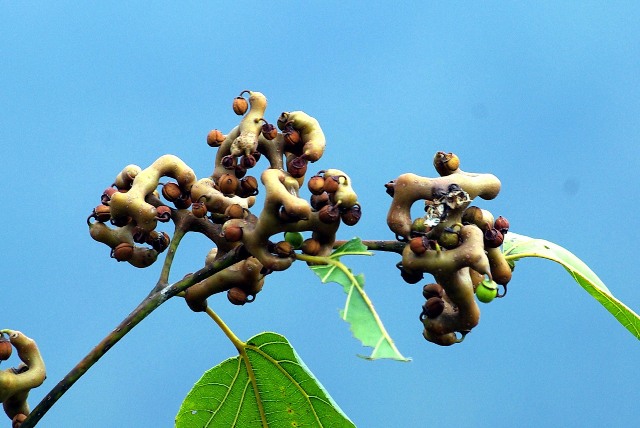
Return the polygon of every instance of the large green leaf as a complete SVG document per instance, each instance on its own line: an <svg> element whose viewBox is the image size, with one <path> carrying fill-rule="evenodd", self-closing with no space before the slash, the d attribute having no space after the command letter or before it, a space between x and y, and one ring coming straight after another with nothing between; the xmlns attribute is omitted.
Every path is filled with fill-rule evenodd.
<svg viewBox="0 0 640 428"><path fill-rule="evenodd" d="M570 273L577 283L599 302L626 328L637 338L640 339L640 316L616 298L594 272L583 262L573 254L564 248L546 240L532 238L510 232L505 235L503 246L504 254L508 260L514 261L526 257L534 257L545 258L559 263Z"/></svg>
<svg viewBox="0 0 640 428"><path fill-rule="evenodd" d="M354 238L341 246L325 259L323 264L311 265L311 269L318 275L323 283L335 282L341 285L348 296L344 308L340 313L341 317L350 324L353 335L366 346L373 348L371 355L364 358L373 359L387 358L403 361L409 361L399 351L386 330L371 301L364 291L364 274L355 275L340 261L340 257L347 255L372 255L359 238Z"/></svg>
<svg viewBox="0 0 640 428"><path fill-rule="evenodd" d="M260 427L278 428L305 427L355 427L302 361L284 336L266 331L251 338L239 348L240 355L226 360L206 372L188 394L182 404L176 417L176 428L229 427L247 428Z"/></svg>

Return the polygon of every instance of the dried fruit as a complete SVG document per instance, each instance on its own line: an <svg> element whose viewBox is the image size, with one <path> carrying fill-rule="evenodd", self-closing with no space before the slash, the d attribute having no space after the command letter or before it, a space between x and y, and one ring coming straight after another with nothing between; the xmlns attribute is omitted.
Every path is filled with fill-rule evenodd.
<svg viewBox="0 0 640 428"><path fill-rule="evenodd" d="M316 175L312 177L308 181L307 185L310 192L314 195L319 195L323 193L324 191L324 179L321 175Z"/></svg>
<svg viewBox="0 0 640 428"><path fill-rule="evenodd" d="M422 314L427 318L433 319L439 316L443 312L445 305L444 300L439 297L432 297L427 300L423 306Z"/></svg>
<svg viewBox="0 0 640 428"><path fill-rule="evenodd" d="M428 240L425 236L419 236L411 239L409 242L410 249L417 255L420 255L425 253L429 247Z"/></svg>
<svg viewBox="0 0 640 428"><path fill-rule="evenodd" d="M112 195L118 191L117 189L113 187L108 187L110 188L105 189L101 197L101 203L105 205L110 201Z"/></svg>
<svg viewBox="0 0 640 428"><path fill-rule="evenodd" d="M329 195L325 192L322 193L318 195L312 195L310 199L310 204L313 209L317 211L318 211L329 203Z"/></svg>
<svg viewBox="0 0 640 428"><path fill-rule="evenodd" d="M494 224L494 228L500 231L503 235L507 233L510 227L509 223L507 219L501 216L500 216L495 220Z"/></svg>
<svg viewBox="0 0 640 428"><path fill-rule="evenodd" d="M214 129L209 132L207 136L207 144L211 147L218 147L224 142L225 138L225 137L220 130Z"/></svg>
<svg viewBox="0 0 640 428"><path fill-rule="evenodd" d="M423 295L425 299L429 299L433 297L437 297L442 298L444 291L443 287L440 284L436 283L430 283L423 286Z"/></svg>
<svg viewBox="0 0 640 428"><path fill-rule="evenodd" d="M338 190L339 186L339 177L337 176L325 176L324 179L324 187L323 185L324 190L328 193L334 193Z"/></svg>
<svg viewBox="0 0 640 428"><path fill-rule="evenodd" d="M258 194L258 183L256 178L252 176L248 176L240 179L240 184L242 192L243 197L253 196Z"/></svg>
<svg viewBox="0 0 640 428"><path fill-rule="evenodd" d="M232 105L234 112L238 115L244 115L248 109L248 101L244 98L241 96L246 92L250 92L248 91L243 91L238 97L234 98L233 104Z"/></svg>
<svg viewBox="0 0 640 428"><path fill-rule="evenodd" d="M264 137L268 140L272 140L277 137L278 131L275 126L267 122L263 119L262 120L264 123L261 128L261 132Z"/></svg>
<svg viewBox="0 0 640 428"><path fill-rule="evenodd" d="M313 238L309 238L304 241L301 246L301 251L306 254L308 255L312 255L313 256L319 254L321 249L321 245L319 241Z"/></svg>
<svg viewBox="0 0 640 428"><path fill-rule="evenodd" d="M4 337L3 333L1 336L0 334L0 361L4 361L9 359L12 353L12 346L10 342L7 338Z"/></svg>
<svg viewBox="0 0 640 428"><path fill-rule="evenodd" d="M162 194L165 199L170 202L174 202L176 199L180 198L182 194L182 190L180 188L177 183L170 182L163 185L162 190Z"/></svg>
<svg viewBox="0 0 640 428"><path fill-rule="evenodd" d="M105 205L99 205L95 208L94 209L93 214L97 221L102 222L106 222L110 220L111 216L110 211L110 207Z"/></svg>
<svg viewBox="0 0 640 428"><path fill-rule="evenodd" d="M246 155L241 158L241 164L244 168L248 169L252 168L256 165L257 161L257 159L252 155Z"/></svg>
<svg viewBox="0 0 640 428"><path fill-rule="evenodd" d="M330 224L339 221L340 217L340 212L337 206L331 205L325 205L319 210L318 214L318 218L324 223Z"/></svg>
<svg viewBox="0 0 640 428"><path fill-rule="evenodd" d="M231 170L235 169L237 164L237 160L235 156L230 155L226 155L220 161L222 166L226 169Z"/></svg>
<svg viewBox="0 0 640 428"><path fill-rule="evenodd" d="M303 156L292 158L288 160L286 166L287 166L287 170L292 177L297 178L303 177L306 173L308 165L307 161Z"/></svg>
<svg viewBox="0 0 640 428"><path fill-rule="evenodd" d="M291 126L286 126L283 132L284 140L287 146L290 148L294 147L300 142L301 138L299 132L296 130Z"/></svg>
<svg viewBox="0 0 640 428"><path fill-rule="evenodd" d="M286 241L281 241L275 244L273 251L274 253L280 257L290 257L294 254L294 250L293 245L285 240Z"/></svg>
<svg viewBox="0 0 640 428"><path fill-rule="evenodd" d="M484 241L485 247L490 248L496 248L503 244L504 239L504 235L500 231L495 228L491 228L486 230L484 234Z"/></svg>
<svg viewBox="0 0 640 428"><path fill-rule="evenodd" d="M225 213L224 214L227 219L239 219L244 217L244 214L245 210L241 205L237 204L231 204L225 209Z"/></svg>
<svg viewBox="0 0 640 428"><path fill-rule="evenodd" d="M207 215L208 211L207 207L206 206L203 202L194 202L191 208L192 212L192 213L195 217L199 218L203 218Z"/></svg>
<svg viewBox="0 0 640 428"><path fill-rule="evenodd" d="M177 209L186 209L190 207L192 203L192 201L189 195L187 194L181 194L178 198L173 201L174 204Z"/></svg>
<svg viewBox="0 0 640 428"><path fill-rule="evenodd" d="M171 217L171 210L168 206L162 205L157 207L156 208L156 219L161 222L166 222L170 221Z"/></svg>
<svg viewBox="0 0 640 428"><path fill-rule="evenodd" d="M221 192L226 195L231 195L235 194L239 183L238 179L235 175L229 174L223 174L218 180L218 187Z"/></svg>
<svg viewBox="0 0 640 428"><path fill-rule="evenodd" d="M421 271L411 271L404 268L400 263L396 265L400 271L402 279L406 282L410 284L414 284L419 282L423 279L424 275Z"/></svg>
<svg viewBox="0 0 640 428"><path fill-rule="evenodd" d="M111 250L111 257L115 259L120 262L130 260L133 256L133 252L134 248L132 244L126 243L121 243Z"/></svg>
<svg viewBox="0 0 640 428"><path fill-rule="evenodd" d="M357 204L341 213L341 218L344 224L348 226L352 226L358 223L360 219L362 214L360 205Z"/></svg>
<svg viewBox="0 0 640 428"><path fill-rule="evenodd" d="M243 305L248 302L249 302L248 295L242 288L238 287L233 287L227 291L227 297L230 302L235 305Z"/></svg>
<svg viewBox="0 0 640 428"><path fill-rule="evenodd" d="M150 244L153 248L155 250L159 253L163 252L168 248L170 241L169 235L165 232L162 232L150 240Z"/></svg>
<svg viewBox="0 0 640 428"><path fill-rule="evenodd" d="M237 226L231 226L224 228L223 235L223 236L227 241L232 242L236 242L241 240L242 239L243 231L241 227Z"/></svg>

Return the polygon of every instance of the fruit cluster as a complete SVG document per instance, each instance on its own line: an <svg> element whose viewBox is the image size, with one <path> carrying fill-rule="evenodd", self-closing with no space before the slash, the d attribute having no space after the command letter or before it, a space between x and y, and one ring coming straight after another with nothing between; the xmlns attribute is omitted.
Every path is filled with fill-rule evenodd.
<svg viewBox="0 0 640 428"><path fill-rule="evenodd" d="M206 310L208 296L225 290L231 303L242 304L252 301L263 286L265 274L286 269L295 261L294 249L298 247L283 239L273 240L274 235L312 231L311 237L299 245L302 251L312 255L326 255L331 252L340 222L351 226L360 219L361 209L347 173L333 169L322 170L307 181L312 196L308 202L299 195L309 164L321 159L325 148L325 136L317 120L301 111L283 112L273 126L264 117L267 101L262 93L244 90L233 102L233 111L242 117L240 124L226 134L215 128L207 134L207 145L217 148L213 172L209 177L197 179L193 171L177 157L170 155L162 156L146 169L133 165L126 166L111 186L102 194L101 202L89 217L90 234L94 239L111 247L112 258L140 267L147 267L156 261L158 254L171 247L172 240L190 231L202 233L212 240L216 247L205 258L205 265L209 265L242 244L250 257L190 287L184 294L190 308L195 311ZM259 176L264 189L264 204L258 216L251 212L260 188L258 181L250 172L263 157L270 164ZM158 223L172 221L177 227L172 239L167 233L156 230ZM163 176L176 180L160 183Z"/></svg>
<svg viewBox="0 0 640 428"><path fill-rule="evenodd" d="M421 282L424 273L432 274L436 282L423 286L423 295L426 299L420 317L424 327L423 334L426 340L441 345L449 345L460 342L479 322L480 311L474 297L483 302L490 302L498 293L498 283L505 288L511 277L511 268L499 248L509 227L507 220L501 216L496 221L490 212L470 205L475 198L492 199L498 195L501 183L494 175L463 172L459 167L459 158L453 153L437 152L434 158L434 166L440 177L426 178L413 174L404 174L385 185L388 193L393 199L387 218L388 227L395 233L398 240L408 242L402 253L402 260L398 265L403 279L410 284ZM411 217L411 207L417 200L424 200L425 215L414 220Z"/></svg>
<svg viewBox="0 0 640 428"><path fill-rule="evenodd" d="M40 386L46 378L45 366L35 341L18 331L10 330L0 330L0 361L6 360L11 356L13 348L15 348L21 361L20 366L0 371L0 400L7 415L13 422L13 427L17 428L31 411L26 400L31 389ZM4 337L8 334L8 339Z"/></svg>

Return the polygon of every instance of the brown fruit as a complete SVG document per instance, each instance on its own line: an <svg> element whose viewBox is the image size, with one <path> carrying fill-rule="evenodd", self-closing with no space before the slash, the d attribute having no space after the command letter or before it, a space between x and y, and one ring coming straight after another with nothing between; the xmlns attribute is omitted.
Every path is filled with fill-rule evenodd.
<svg viewBox="0 0 640 428"><path fill-rule="evenodd" d="M105 189L101 197L101 203L105 205L110 201L112 195L118 191L117 189L113 187L108 187L110 188Z"/></svg>
<svg viewBox="0 0 640 428"><path fill-rule="evenodd" d="M319 195L323 193L324 191L324 179L323 177L319 175L314 175L316 176L311 177L308 182L307 184L308 188L313 195Z"/></svg>
<svg viewBox="0 0 640 428"><path fill-rule="evenodd" d="M203 218L207 215L208 211L207 207L206 206L203 202L194 202L191 208L192 212L192 213L195 217L199 218Z"/></svg>
<svg viewBox="0 0 640 428"><path fill-rule="evenodd" d="M495 228L492 228L485 231L484 236L484 241L485 247L490 248L496 248L503 244L504 239L504 235L500 231Z"/></svg>
<svg viewBox="0 0 640 428"><path fill-rule="evenodd" d="M292 177L297 178L303 177L306 174L308 163L306 159L302 157L297 157L287 160L287 170Z"/></svg>
<svg viewBox="0 0 640 428"><path fill-rule="evenodd" d="M252 176L246 176L240 180L240 184L242 192L243 197L253 196L258 194L258 183L256 178Z"/></svg>
<svg viewBox="0 0 640 428"><path fill-rule="evenodd" d="M235 169L237 164L237 160L235 156L229 155L225 156L221 159L221 165L226 169L231 170Z"/></svg>
<svg viewBox="0 0 640 428"><path fill-rule="evenodd" d="M235 305L243 305L248 302L248 294L242 288L238 287L233 287L227 291L227 297L230 302Z"/></svg>
<svg viewBox="0 0 640 428"><path fill-rule="evenodd" d="M129 260L133 257L134 245L127 243L119 243L116 247L112 249L111 256L113 258L120 262Z"/></svg>
<svg viewBox="0 0 640 428"><path fill-rule="evenodd" d="M167 201L172 202L179 198L182 194L182 190L180 188L177 183L170 182L163 185L162 190L162 195Z"/></svg>
<svg viewBox="0 0 640 428"><path fill-rule="evenodd" d="M428 300L429 299L433 297L437 297L442 298L444 291L443 287L440 284L436 283L431 283L424 286L423 287L423 294L424 298Z"/></svg>
<svg viewBox="0 0 640 428"><path fill-rule="evenodd" d="M192 203L190 196L186 194L182 194L181 196L173 201L174 204L177 209L186 209L190 207Z"/></svg>
<svg viewBox="0 0 640 428"><path fill-rule="evenodd" d="M224 237L227 241L232 242L236 242L241 240L243 235L243 230L241 227L237 226L229 226L224 229L223 234Z"/></svg>
<svg viewBox="0 0 640 428"><path fill-rule="evenodd" d="M484 220L484 216L482 211L483 210L476 206L469 206L464 212L461 219L462 223L466 225L475 225L482 229L482 230L486 229L486 225Z"/></svg>
<svg viewBox="0 0 640 428"><path fill-rule="evenodd" d="M340 217L340 212L337 206L331 205L325 205L319 210L318 214L318 218L324 223L330 224L339 221Z"/></svg>
<svg viewBox="0 0 640 428"><path fill-rule="evenodd" d="M27 416L26 415L22 413L19 413L15 415L12 420L12 428L20 428L22 424L27 418Z"/></svg>
<svg viewBox="0 0 640 428"><path fill-rule="evenodd" d="M450 175L458 169L460 164L458 156L453 153L437 152L434 158L433 163L436 170L441 176L445 176Z"/></svg>
<svg viewBox="0 0 640 428"><path fill-rule="evenodd" d="M360 205L354 205L354 206L345 211L341 213L341 218L344 224L348 226L352 226L358 223L360 219L362 214Z"/></svg>
<svg viewBox="0 0 640 428"><path fill-rule="evenodd" d="M239 96L234 99L232 107L233 107L234 112L238 115L244 115L248 109L248 101L244 98L241 96Z"/></svg>
<svg viewBox="0 0 640 428"><path fill-rule="evenodd" d="M237 204L230 204L225 210L225 211L224 215L229 219L237 219L244 218L244 209L241 205Z"/></svg>
<svg viewBox="0 0 640 428"><path fill-rule="evenodd" d="M281 241L277 243L276 243L274 247L274 251L273 252L280 257L284 258L289 257L291 257L294 253L294 249L291 243L290 243L286 241Z"/></svg>
<svg viewBox="0 0 640 428"><path fill-rule="evenodd" d="M171 210L168 206L162 205L156 208L156 219L161 222L166 222L170 221L171 217Z"/></svg>
<svg viewBox="0 0 640 428"><path fill-rule="evenodd" d="M329 203L329 197L328 193L324 192L318 195L312 195L310 199L310 204L313 209L317 211L318 211Z"/></svg>
<svg viewBox="0 0 640 428"><path fill-rule="evenodd" d="M319 253L321 249L321 245L319 241L315 239L311 238L307 239L302 243L301 250L304 254L315 256L315 255L320 254Z"/></svg>
<svg viewBox="0 0 640 428"><path fill-rule="evenodd" d="M209 132L207 136L207 144L211 147L218 147L224 142L225 138L225 137L220 130L214 129Z"/></svg>
<svg viewBox="0 0 640 428"><path fill-rule="evenodd" d="M257 159L252 155L246 155L241 158L241 165L247 169L253 168L256 164L257 163Z"/></svg>
<svg viewBox="0 0 640 428"><path fill-rule="evenodd" d="M0 361L4 361L9 359L12 353L12 346L9 340L4 337L4 335L0 336Z"/></svg>
<svg viewBox="0 0 640 428"><path fill-rule="evenodd" d="M495 220L494 225L495 229L499 230L503 235L507 233L510 227L509 223L507 219L501 216L500 216Z"/></svg>
<svg viewBox="0 0 640 428"><path fill-rule="evenodd" d="M150 240L150 244L153 248L155 250L159 253L164 252L168 247L170 242L170 238L166 232L162 232Z"/></svg>
<svg viewBox="0 0 640 428"><path fill-rule="evenodd" d="M285 144L290 148L295 146L300 142L301 138L299 132L292 127L291 126L287 126L283 132Z"/></svg>
<svg viewBox="0 0 640 428"><path fill-rule="evenodd" d="M235 194L239 183L238 179L235 175L229 174L223 174L218 180L218 187L221 192L226 195L231 195Z"/></svg>
<svg viewBox="0 0 640 428"><path fill-rule="evenodd" d="M438 317L443 311L445 306L443 298L438 297L430 297L423 306L423 314L428 318L432 319Z"/></svg>
<svg viewBox="0 0 640 428"><path fill-rule="evenodd" d="M97 221L101 222L105 222L109 221L111 217L110 212L110 207L105 205L99 205L95 208L94 209L93 214Z"/></svg>
<svg viewBox="0 0 640 428"><path fill-rule="evenodd" d="M334 193L338 190L339 186L339 177L337 176L325 176L324 179L324 190L328 193Z"/></svg>
<svg viewBox="0 0 640 428"><path fill-rule="evenodd" d="M409 243L410 248L416 255L420 255L425 253L426 252L428 247L427 240L426 238L422 236L418 236L411 239Z"/></svg>
<svg viewBox="0 0 640 428"><path fill-rule="evenodd" d="M265 121L261 128L261 132L264 137L268 140L272 140L277 137L278 131L274 125L270 124Z"/></svg>

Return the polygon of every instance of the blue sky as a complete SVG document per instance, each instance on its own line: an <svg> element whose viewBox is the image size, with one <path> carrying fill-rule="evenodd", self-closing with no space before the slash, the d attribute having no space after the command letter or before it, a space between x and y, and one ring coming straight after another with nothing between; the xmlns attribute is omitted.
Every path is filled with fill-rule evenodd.
<svg viewBox="0 0 640 428"><path fill-rule="evenodd" d="M314 167L344 169L351 175L365 213L360 224L340 230L340 238L393 239L384 221L390 200L382 184L407 171L432 177L431 156L440 150L459 154L462 170L495 173L504 185L498 198L479 205L510 220L514 232L547 239L568 248L593 268L619 299L638 311L640 304L638 249L640 137L640 9L638 2L538 2L526 5L501 2L373 2L284 2L251 2L158 4L131 2L121 5L87 2L0 2L0 134L4 192L0 192L3 309L0 313L0 327L21 330L38 341L48 367L48 381L29 396L32 407L147 294L159 275L159 265L142 271L110 259L107 248L91 240L84 221L116 174L130 162L145 167L163 153L177 154L203 178L212 172L215 153L204 141L211 128L229 130L238 123L230 102L244 88L263 92L269 99L268 117L275 120L281 111L303 110L319 120L329 141L325 155ZM630 426L640 418L637 402L639 348L636 340L557 265L527 258L517 265L507 298L482 306L482 321L462 345L442 349L423 340L418 316L423 302L419 285L404 284L395 269L396 255L379 254L349 264L367 277L367 289L396 344L413 362L365 361L355 356L365 352L337 315L345 296L336 284L321 285L302 265L270 277L254 304L235 308L221 295L208 301L242 339L268 329L285 335L343 409L359 427L448 427ZM170 426L184 396L204 371L234 354L234 349L210 320L176 300L166 303L119 343L68 392L41 422L44 427ZM200 236L186 237L173 268L174 280L201 267L210 244Z"/></svg>

